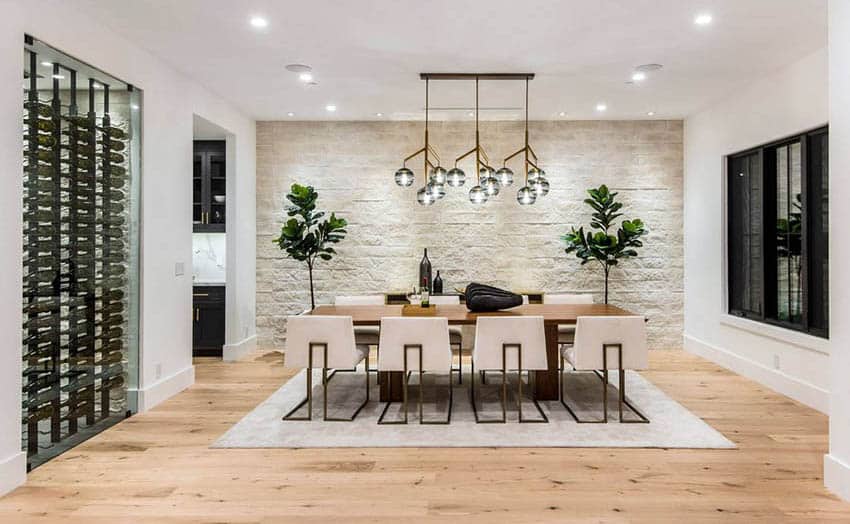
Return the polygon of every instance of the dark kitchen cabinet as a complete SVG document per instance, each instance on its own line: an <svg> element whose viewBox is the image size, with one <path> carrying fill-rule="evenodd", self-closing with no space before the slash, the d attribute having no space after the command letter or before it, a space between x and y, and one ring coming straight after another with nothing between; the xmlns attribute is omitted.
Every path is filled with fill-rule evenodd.
<svg viewBox="0 0 850 524"><path fill-rule="evenodd" d="M221 356L225 338L225 286L193 286L193 356Z"/></svg>
<svg viewBox="0 0 850 524"><path fill-rule="evenodd" d="M194 142L193 165L193 232L225 232L226 214L226 141L206 140L198 140Z"/></svg>

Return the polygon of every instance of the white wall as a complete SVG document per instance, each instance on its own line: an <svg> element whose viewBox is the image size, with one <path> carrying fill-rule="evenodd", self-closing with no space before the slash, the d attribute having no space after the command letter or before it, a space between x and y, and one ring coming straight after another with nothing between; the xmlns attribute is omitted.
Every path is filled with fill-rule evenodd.
<svg viewBox="0 0 850 524"><path fill-rule="evenodd" d="M27 33L143 89L142 258L141 358L138 396L140 409L146 410L191 384L195 378L191 358L191 189L193 114L197 114L225 128L234 135L230 152L234 160L237 183L233 203L237 251L228 263L234 272L237 291L237 333L248 339L254 334L254 195L255 123L213 94L107 28L96 24L73 2L50 0L0 0L0 174L3 190L0 194L0 329L0 445L0 494L22 481L25 461L20 453L21 277L21 192L22 166L20 128L22 109L23 34ZM175 276L175 264L182 262L186 268L183 276Z"/></svg>
<svg viewBox="0 0 850 524"><path fill-rule="evenodd" d="M725 315L725 199L723 185L725 155L825 124L829 120L827 80L827 51L825 47L752 85L744 87L685 120L685 195L684 199L685 273L685 349L706 357L821 411L827 411L828 385L829 343L825 340ZM832 319L841 318L833 312ZM839 259L833 251L831 258Z"/></svg>
<svg viewBox="0 0 850 524"><path fill-rule="evenodd" d="M850 374L850 326L846 321L850 316L850 272L846 263L850 256L850 248L847 244L845 234L847 221L850 216L846 203L850 196L850 90L850 3L845 0L831 0L829 6L830 170L830 259L843 262L830 264L830 304L832 352L829 361L831 383L829 412L830 418L830 453L825 457L824 480L827 487L844 498L850 500L850 382L848 378Z"/></svg>

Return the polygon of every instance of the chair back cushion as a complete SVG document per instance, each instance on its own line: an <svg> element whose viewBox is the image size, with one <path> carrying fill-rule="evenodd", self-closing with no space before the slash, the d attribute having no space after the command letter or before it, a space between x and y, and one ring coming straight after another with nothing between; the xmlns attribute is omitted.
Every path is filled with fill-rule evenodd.
<svg viewBox="0 0 850 524"><path fill-rule="evenodd" d="M429 303L432 305L460 305L460 297L457 295L439 296L433 296L433 295L429 297Z"/></svg>
<svg viewBox="0 0 850 524"><path fill-rule="evenodd" d="M404 345L422 345L422 351L423 371L429 371L449 373L452 361L452 354L449 342L448 320L443 317L383 317L381 321L378 361L378 369L382 371L404 371ZM419 371L419 352L415 349L409 349L407 370Z"/></svg>
<svg viewBox="0 0 850 524"><path fill-rule="evenodd" d="M577 318L574 348L574 367L579 370L603 370L603 360L602 353L604 344L622 344L623 360L623 369L639 370L648 368L648 352L645 319L643 316L613 316L607 317L595 316ZM619 367L617 349L608 347L607 369L615 369Z"/></svg>
<svg viewBox="0 0 850 524"><path fill-rule="evenodd" d="M547 294L549 293L543 295L543 304L593 304L594 302L592 294Z"/></svg>
<svg viewBox="0 0 850 524"><path fill-rule="evenodd" d="M320 343L327 344L328 362L326 367L330 368L351 369L359 362L359 354L356 350L352 317L348 316L328 316L300 315L287 317L287 325L285 357L286 366L292 368L306 368L308 364L309 347L311 343ZM314 346L313 355L313 368L319 368L323 367L324 352L322 348Z"/></svg>
<svg viewBox="0 0 850 524"><path fill-rule="evenodd" d="M352 305L385 305L385 295L363 295L361 296L339 296L335 297L334 302L335 305L351 306Z"/></svg>
<svg viewBox="0 0 850 524"><path fill-rule="evenodd" d="M491 370L502 369L502 354L503 344L522 344L522 370L532 370L548 369L543 316L498 316L488 317L478 316L476 324L475 344L473 351L473 362L476 369L485 370ZM518 370L517 348L508 346L505 359L507 370Z"/></svg>

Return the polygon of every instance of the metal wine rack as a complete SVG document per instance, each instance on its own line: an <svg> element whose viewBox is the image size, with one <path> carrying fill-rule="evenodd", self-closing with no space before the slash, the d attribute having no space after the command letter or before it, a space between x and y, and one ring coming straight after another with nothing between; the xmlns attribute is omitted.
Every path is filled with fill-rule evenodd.
<svg viewBox="0 0 850 524"><path fill-rule="evenodd" d="M23 445L33 463L45 451L81 439L81 433L93 432L108 419L119 417L126 411L128 263L128 151L130 126L110 116L110 84L88 76L88 85L77 88L78 72L55 61L46 63L52 70L52 89L38 86L45 66L35 50L26 50L27 62L23 131L24 162L23 393ZM80 114L77 96L87 97L87 112ZM70 87L59 82L70 77Z"/></svg>

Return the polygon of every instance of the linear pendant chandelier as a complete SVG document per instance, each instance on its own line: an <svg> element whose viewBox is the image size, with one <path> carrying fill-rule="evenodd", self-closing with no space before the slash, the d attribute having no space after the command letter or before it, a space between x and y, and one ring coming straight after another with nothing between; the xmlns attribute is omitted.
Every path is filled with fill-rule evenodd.
<svg viewBox="0 0 850 524"><path fill-rule="evenodd" d="M530 205L535 203L538 198L548 194L549 184L544 171L539 168L537 156L529 143L528 118L528 93L529 81L535 77L533 73L503 74L455 73L421 73L420 78L426 81L425 110L425 146L405 158L402 167L395 172L395 183L402 187L410 187L415 180L415 173L407 167L407 161L421 154L424 156L424 186L417 191L417 201L422 205L428 206L442 199L446 194L446 186L454 188L465 186L467 176L464 171L457 166L459 162L474 154L475 162L474 185L469 192L469 201L474 204L482 204L499 195L502 189L512 185L515 173L506 165L509 161L522 154L524 159L523 166L524 184L517 193L517 202L521 205ZM475 84L475 146L455 159L454 167L447 171L440 164L439 157L429 143L429 83L431 79L438 80L473 80ZM480 142L479 125L479 80L525 80L525 116L524 147L504 158L501 168L496 171L490 164L489 158ZM432 156L436 160L436 164L430 160Z"/></svg>

